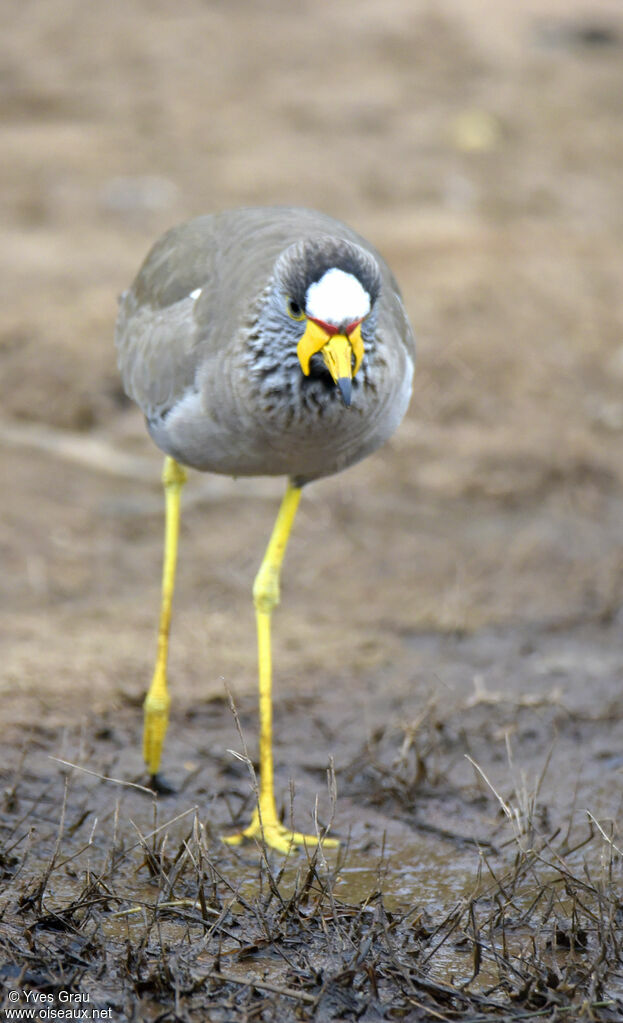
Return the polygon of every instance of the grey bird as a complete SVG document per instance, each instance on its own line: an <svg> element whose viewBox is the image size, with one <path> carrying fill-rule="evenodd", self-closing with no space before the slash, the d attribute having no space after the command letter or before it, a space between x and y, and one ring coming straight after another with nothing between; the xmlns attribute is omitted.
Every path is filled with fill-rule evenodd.
<svg viewBox="0 0 623 1023"><path fill-rule="evenodd" d="M306 835L290 830L278 819L273 782L270 622L272 611L279 601L280 569L303 485L337 472L372 453L389 438L405 415L411 393L415 349L413 335L395 279L381 256L369 243L343 223L319 212L298 207L241 209L199 217L168 231L152 248L131 287L121 298L116 333L119 366L126 392L143 411L150 435L166 457L163 474L166 500L166 528L162 602L156 668L145 702L144 757L156 789L169 708L166 667L179 526L180 495L186 467L230 475L285 475L289 480L269 545L253 586L258 632L260 716L260 764L258 801L249 827L224 839L234 845L254 837L285 853L294 845L338 844L324 834Z"/></svg>

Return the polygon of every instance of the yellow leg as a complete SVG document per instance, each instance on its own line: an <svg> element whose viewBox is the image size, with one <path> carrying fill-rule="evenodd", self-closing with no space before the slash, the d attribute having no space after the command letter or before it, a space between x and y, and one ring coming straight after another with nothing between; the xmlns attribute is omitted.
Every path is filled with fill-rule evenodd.
<svg viewBox="0 0 623 1023"><path fill-rule="evenodd" d="M162 479L165 490L166 513L161 606L156 663L154 674L144 702L144 722L143 755L151 776L155 777L159 769L163 744L168 722L170 699L167 687L167 663L172 601L174 588L179 531L181 490L186 478L186 472L173 458L167 457L164 463Z"/></svg>
<svg viewBox="0 0 623 1023"><path fill-rule="evenodd" d="M242 831L223 839L230 845L240 845L245 839L262 838L266 845L286 854L293 845L317 845L320 840L326 847L338 847L338 840L292 832L279 821L274 794L274 778L272 740L272 706L271 615L280 598L280 572L287 544L300 499L301 489L289 483L262 563L254 583L253 592L257 625L259 670L260 768L258 805L254 811L250 825Z"/></svg>

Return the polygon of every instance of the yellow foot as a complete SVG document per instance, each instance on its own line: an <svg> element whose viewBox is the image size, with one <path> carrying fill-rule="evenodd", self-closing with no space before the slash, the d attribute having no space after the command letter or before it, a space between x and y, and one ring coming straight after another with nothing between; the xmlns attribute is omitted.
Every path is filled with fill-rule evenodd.
<svg viewBox="0 0 623 1023"><path fill-rule="evenodd" d="M269 816L268 820L263 819L261 825L257 809L253 815L251 823L247 828L232 835L223 837L223 841L227 844L235 846L241 845L246 840L256 839L264 842L267 846L285 854L289 853L292 848L297 846L312 848L320 844L325 848L336 848L340 845L339 840L316 835L308 835L290 830L275 817Z"/></svg>

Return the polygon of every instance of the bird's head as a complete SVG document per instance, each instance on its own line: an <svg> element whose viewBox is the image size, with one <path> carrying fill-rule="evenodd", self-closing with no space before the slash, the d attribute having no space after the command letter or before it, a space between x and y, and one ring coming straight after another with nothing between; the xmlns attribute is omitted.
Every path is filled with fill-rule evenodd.
<svg viewBox="0 0 623 1023"><path fill-rule="evenodd" d="M352 381L359 370L364 356L364 341L361 327L372 316L382 283L379 268L373 255L356 244L329 236L320 236L298 242L286 249L277 262L276 273L283 312L296 326L297 354L302 372L306 377L312 372L313 358L318 353L337 387L346 406L350 405Z"/></svg>

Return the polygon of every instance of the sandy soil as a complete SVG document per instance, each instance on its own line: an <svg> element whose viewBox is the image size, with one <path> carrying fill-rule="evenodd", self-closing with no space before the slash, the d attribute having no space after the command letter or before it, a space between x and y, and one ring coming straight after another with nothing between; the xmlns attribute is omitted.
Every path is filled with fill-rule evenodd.
<svg viewBox="0 0 623 1023"><path fill-rule="evenodd" d="M282 606L275 620L278 782L286 805L289 779L296 779L298 813L309 815L330 754L335 758L339 794L334 827L352 838L354 865L343 881L348 898L361 898L369 855L389 836L388 892L397 899L444 906L474 876L474 860L444 845L439 829L485 842L497 840L496 799L463 754L470 753L504 797L535 785L550 755L539 797L554 823L585 825L585 806L606 826L620 818L623 732L623 396L623 16L616 0L408 2L337 4L146 2L104 5L65 0L25 0L18 18L8 4L1 11L0 431L3 495L0 527L3 745L7 786L25 748L31 787L61 778L49 752L117 777L140 780L141 703L154 653L162 538L160 459L119 385L112 342L117 295L129 284L152 240L172 223L202 212L240 205L292 203L321 208L349 222L379 246L398 276L419 341L419 369L409 417L384 451L346 473L308 488L287 559ZM250 590L282 490L279 480L234 481L193 475L187 488L171 657L174 703L164 770L182 789L165 810L172 818L197 801L215 834L238 812L248 787L226 750L241 746L224 694L233 691L251 751L255 749L255 642ZM379 767L398 764L419 800L397 803Z"/></svg>

